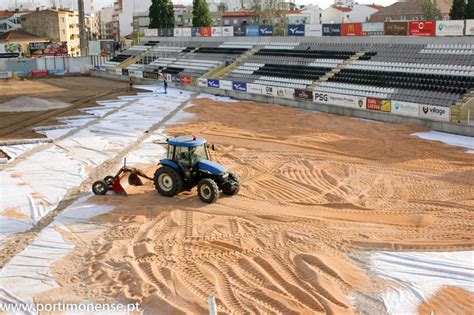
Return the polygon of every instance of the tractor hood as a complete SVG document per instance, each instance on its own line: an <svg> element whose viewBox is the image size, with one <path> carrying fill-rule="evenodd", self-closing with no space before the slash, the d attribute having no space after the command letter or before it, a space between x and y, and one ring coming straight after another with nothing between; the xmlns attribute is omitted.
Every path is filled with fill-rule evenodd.
<svg viewBox="0 0 474 315"><path fill-rule="evenodd" d="M204 170L209 172L213 174L214 175L218 175L226 171L226 168L223 166L217 163L207 160L202 160L198 162L198 167L200 170Z"/></svg>

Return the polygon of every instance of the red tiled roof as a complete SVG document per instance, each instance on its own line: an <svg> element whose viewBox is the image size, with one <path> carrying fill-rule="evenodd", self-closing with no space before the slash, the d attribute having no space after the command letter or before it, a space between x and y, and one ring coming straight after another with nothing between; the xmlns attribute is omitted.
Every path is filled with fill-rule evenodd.
<svg viewBox="0 0 474 315"><path fill-rule="evenodd" d="M175 8L186 8L186 6L182 4L177 4L172 6Z"/></svg>
<svg viewBox="0 0 474 315"><path fill-rule="evenodd" d="M0 42L6 42L25 41L42 41L47 40L47 38L41 37L22 30L13 30L0 35Z"/></svg>
<svg viewBox="0 0 474 315"><path fill-rule="evenodd" d="M242 17L251 17L255 16L255 12L243 11L238 11L236 12L224 12L222 15L222 17L237 17L235 18Z"/></svg>
<svg viewBox="0 0 474 315"><path fill-rule="evenodd" d="M347 7L334 5L331 5L331 7L338 10L342 12L351 12L352 10L352 9Z"/></svg>
<svg viewBox="0 0 474 315"><path fill-rule="evenodd" d="M370 5L370 4L365 6L378 10L382 10L384 7L385 6L372 4Z"/></svg>

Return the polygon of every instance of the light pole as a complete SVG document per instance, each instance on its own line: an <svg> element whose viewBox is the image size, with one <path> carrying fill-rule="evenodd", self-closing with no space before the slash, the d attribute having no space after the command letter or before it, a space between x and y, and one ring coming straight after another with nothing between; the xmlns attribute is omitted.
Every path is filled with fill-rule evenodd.
<svg viewBox="0 0 474 315"><path fill-rule="evenodd" d="M88 44L86 36L85 22L84 5L84 0L78 0L79 21L79 30L80 44L81 56L87 56L88 52Z"/></svg>

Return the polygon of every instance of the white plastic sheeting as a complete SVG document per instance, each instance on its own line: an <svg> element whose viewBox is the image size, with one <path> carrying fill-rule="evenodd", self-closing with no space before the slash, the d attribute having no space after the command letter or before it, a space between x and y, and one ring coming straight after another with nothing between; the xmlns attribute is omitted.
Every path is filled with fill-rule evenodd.
<svg viewBox="0 0 474 315"><path fill-rule="evenodd" d="M46 214L55 208L64 197L68 190L79 185L93 168L114 157L128 145L146 132L150 127L159 122L183 102L189 99L191 93L173 89L169 89L167 94L156 94L152 96L148 93L130 98L129 103L116 112L107 116L63 139L57 140L53 146L32 155L16 165L0 173L0 230L0 240L10 234L27 230ZM118 101L100 102L110 108L125 105ZM15 210L19 215L15 217L2 215L5 210Z"/></svg>
<svg viewBox="0 0 474 315"><path fill-rule="evenodd" d="M451 134L434 131L429 131L427 132L422 132L414 133L413 135L417 136L423 139L429 140L440 141L449 145L464 147L470 149L466 152L474 154L474 137L471 137Z"/></svg>
<svg viewBox="0 0 474 315"><path fill-rule="evenodd" d="M371 268L378 276L392 281L391 285L382 295L385 306L389 314L417 314L417 308L419 304L427 301L436 291L444 286L454 286L462 288L474 294L474 251L463 251L461 252L377 252L371 255Z"/></svg>
<svg viewBox="0 0 474 315"><path fill-rule="evenodd" d="M32 303L34 295L54 288L59 287L50 272L51 267L54 263L67 255L74 246L64 241L60 232L75 233L88 232L101 233L103 230L98 222L92 222L87 219L108 212L114 208L110 206L90 204L86 202L90 195L76 201L62 213L56 217L54 221L39 233L33 243L28 246L20 253L11 259L0 271L0 304L9 304ZM70 231L68 226L74 226L75 230Z"/></svg>

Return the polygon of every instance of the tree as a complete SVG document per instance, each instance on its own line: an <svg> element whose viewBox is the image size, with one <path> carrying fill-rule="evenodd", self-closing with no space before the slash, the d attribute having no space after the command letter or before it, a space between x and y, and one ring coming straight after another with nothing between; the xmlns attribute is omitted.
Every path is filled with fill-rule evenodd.
<svg viewBox="0 0 474 315"><path fill-rule="evenodd" d="M263 7L258 0L253 3L252 10L255 14L251 21L252 24L265 25L269 25L273 26L273 35L284 36L288 26L287 16L288 8L287 4L280 0L266 0Z"/></svg>
<svg viewBox="0 0 474 315"><path fill-rule="evenodd" d="M464 19L474 19L474 0L468 0L467 4L466 5L465 10Z"/></svg>
<svg viewBox="0 0 474 315"><path fill-rule="evenodd" d="M193 0L193 26L196 27L205 27L212 26L212 20L208 5L206 0Z"/></svg>
<svg viewBox="0 0 474 315"><path fill-rule="evenodd" d="M437 8L436 0L423 0L423 4L422 6L424 15L426 20L437 20L442 18L442 15L438 7Z"/></svg>
<svg viewBox="0 0 474 315"><path fill-rule="evenodd" d="M153 0L149 10L150 23L149 28L174 28L174 18L173 3L169 0Z"/></svg>
<svg viewBox="0 0 474 315"><path fill-rule="evenodd" d="M466 5L465 0L453 0L453 4L450 11L449 15L451 20L460 20L464 19L465 15L465 11Z"/></svg>

